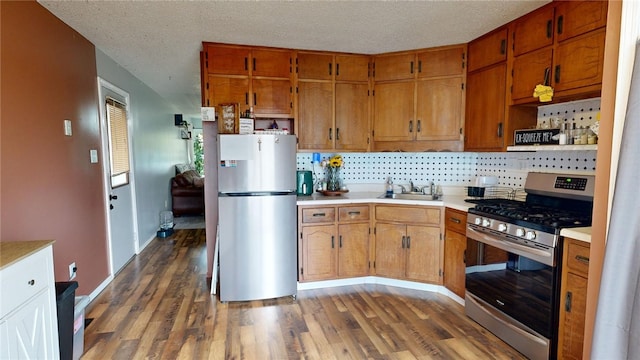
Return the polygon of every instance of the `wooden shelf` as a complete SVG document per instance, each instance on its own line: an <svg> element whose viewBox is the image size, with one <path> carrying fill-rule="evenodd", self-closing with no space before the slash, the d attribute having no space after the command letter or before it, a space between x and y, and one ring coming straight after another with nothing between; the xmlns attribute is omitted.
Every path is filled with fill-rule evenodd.
<svg viewBox="0 0 640 360"><path fill-rule="evenodd" d="M532 145L508 146L507 149L508 152L516 152L521 151L525 152L538 151L567 151L590 150L597 150L597 144L592 145Z"/></svg>

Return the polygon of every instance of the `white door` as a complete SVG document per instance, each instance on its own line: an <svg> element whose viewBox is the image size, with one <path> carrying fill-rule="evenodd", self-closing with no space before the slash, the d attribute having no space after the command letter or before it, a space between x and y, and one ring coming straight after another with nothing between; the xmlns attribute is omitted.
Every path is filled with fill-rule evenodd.
<svg viewBox="0 0 640 360"><path fill-rule="evenodd" d="M119 165L114 163L113 157L119 146L112 143L109 109L122 109L126 120L126 129L130 129L130 117L129 96L126 92L99 78L100 113L102 140L102 148L104 156L103 166L105 181L105 195L108 199L107 204L108 239L109 245L111 274L114 275L124 267L133 257L137 253L138 245L136 228L135 191L133 171L132 166L127 173L118 173L114 170ZM125 137L128 156L128 164L132 164L130 152L131 136L128 130Z"/></svg>

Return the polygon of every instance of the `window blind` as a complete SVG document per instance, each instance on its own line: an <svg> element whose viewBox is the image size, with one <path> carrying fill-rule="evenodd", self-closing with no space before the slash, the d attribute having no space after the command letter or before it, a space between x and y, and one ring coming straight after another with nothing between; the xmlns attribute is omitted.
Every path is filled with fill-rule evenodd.
<svg viewBox="0 0 640 360"><path fill-rule="evenodd" d="M128 132L127 124L126 109L125 105L111 98L107 98L106 102L107 114L107 118L109 125L111 168L111 176L113 177L130 172L129 155Z"/></svg>

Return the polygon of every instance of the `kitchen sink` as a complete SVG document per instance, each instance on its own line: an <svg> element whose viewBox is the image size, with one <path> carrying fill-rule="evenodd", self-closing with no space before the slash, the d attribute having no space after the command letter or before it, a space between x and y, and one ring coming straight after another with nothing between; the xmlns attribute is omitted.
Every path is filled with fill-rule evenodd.
<svg viewBox="0 0 640 360"><path fill-rule="evenodd" d="M440 197L429 194L425 194L418 192L412 192L408 193L394 193L391 197L387 197L386 194L382 194L377 198L386 198L402 200L417 200L428 201L439 200Z"/></svg>

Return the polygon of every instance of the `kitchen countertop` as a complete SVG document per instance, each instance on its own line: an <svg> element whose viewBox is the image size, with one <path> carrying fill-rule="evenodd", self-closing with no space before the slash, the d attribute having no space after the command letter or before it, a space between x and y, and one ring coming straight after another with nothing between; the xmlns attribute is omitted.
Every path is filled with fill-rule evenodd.
<svg viewBox="0 0 640 360"><path fill-rule="evenodd" d="M422 200L414 200L381 198L382 192L362 191L357 192L350 192L337 196L325 196L318 193L314 193L309 196L297 196L297 205L336 205L360 203L390 204L409 205L415 205L449 207L458 210L466 212L469 208L475 205L464 201L469 196L463 195L443 195L441 199L428 201Z"/></svg>
<svg viewBox="0 0 640 360"><path fill-rule="evenodd" d="M0 270L16 262L33 253L54 243L54 240L38 240L36 241L22 241L0 242Z"/></svg>
<svg viewBox="0 0 640 360"><path fill-rule="evenodd" d="M582 241L590 243L591 241L591 227L583 227L579 228L571 228L561 229L560 235Z"/></svg>

